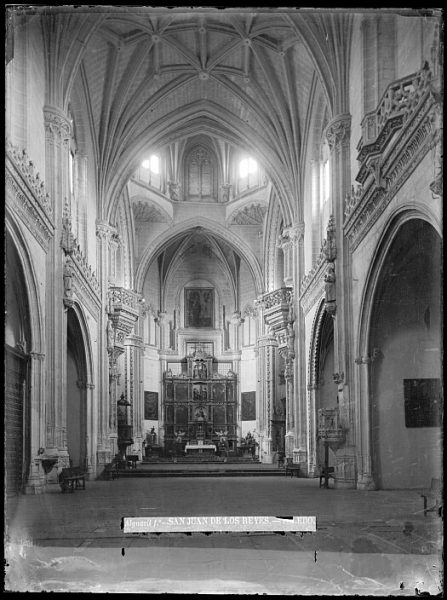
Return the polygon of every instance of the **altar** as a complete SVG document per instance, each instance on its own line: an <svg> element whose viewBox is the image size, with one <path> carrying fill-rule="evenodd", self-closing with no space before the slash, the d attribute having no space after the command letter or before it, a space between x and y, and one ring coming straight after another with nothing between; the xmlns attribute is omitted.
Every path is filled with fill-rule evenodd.
<svg viewBox="0 0 447 600"><path fill-rule="evenodd" d="M185 446L185 450L186 454L210 454L214 452L216 452L216 446L213 444L186 444Z"/></svg>

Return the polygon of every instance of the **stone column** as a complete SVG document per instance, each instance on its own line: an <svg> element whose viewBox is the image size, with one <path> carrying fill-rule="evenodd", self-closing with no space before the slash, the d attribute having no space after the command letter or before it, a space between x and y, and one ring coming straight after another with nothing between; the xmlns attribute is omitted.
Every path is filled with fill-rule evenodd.
<svg viewBox="0 0 447 600"><path fill-rule="evenodd" d="M110 461L113 453L110 437L110 432L115 432L116 438L116 423L113 427L113 419L110 409L110 393L117 381L116 374L110 364L110 357L108 351L109 343L107 337L108 311L109 311L108 286L110 267L109 263L110 257L110 241L117 231L107 222L99 220L96 224L97 248L97 277L101 287L101 304L103 308L98 326L98 405L97 409L98 419L98 441L97 456L98 464L103 465Z"/></svg>
<svg viewBox="0 0 447 600"><path fill-rule="evenodd" d="M61 247L62 230L65 201L69 194L68 177L68 158L71 129L70 123L63 111L57 107L45 105L44 110L45 141L46 187L51 200L55 230L55 234L49 245L49 249L46 258L46 305L45 309L46 319L46 407L46 454L59 455L59 467L68 465L64 408L66 401L66 366L67 326L63 300L64 283L63 278L63 251Z"/></svg>
<svg viewBox="0 0 447 600"><path fill-rule="evenodd" d="M305 387L305 370L306 366L305 353L305 329L304 316L299 302L300 282L304 274L304 223L298 223L283 230L280 240L284 255L284 282L293 289L293 302L289 316L288 335L288 366L286 362L286 393L289 389L290 405L290 427L286 427L286 446L291 445L294 462L299 463L303 473L307 472L307 412Z"/></svg>
<svg viewBox="0 0 447 600"><path fill-rule="evenodd" d="M144 345L142 336L132 334L127 336L125 343L126 350L127 374L126 389L125 393L127 398L131 404L129 408L130 416L129 421L133 428L133 437L134 443L132 452L137 454L143 459L143 447L142 449L143 435L142 427L144 416L144 392L143 369Z"/></svg>
<svg viewBox="0 0 447 600"><path fill-rule="evenodd" d="M368 490L374 490L376 488L372 473L372 468L371 453L372 447L370 413L370 367L372 360L370 356L362 356L355 359L355 363L358 371L357 376L359 400L359 407L356 414L357 434L357 489Z"/></svg>
<svg viewBox="0 0 447 600"><path fill-rule="evenodd" d="M277 345L276 336L269 334L259 336L257 344L258 346L258 367L259 395L258 410L260 454L261 461L267 463L271 463L273 459L272 450L271 424L275 394L275 380L277 373L276 359Z"/></svg>
<svg viewBox="0 0 447 600"><path fill-rule="evenodd" d="M97 412L95 404L95 396L94 392L95 386L92 382L86 382L86 401L87 405L86 409L86 428L87 464L87 471L90 479L94 479L96 472L96 463L97 459L96 454L96 446L95 442L97 429Z"/></svg>
<svg viewBox="0 0 447 600"><path fill-rule="evenodd" d="M307 477L313 477L317 476L317 435L316 396L318 385L314 384L309 384L308 389L308 431L307 450L308 454L307 465Z"/></svg>
<svg viewBox="0 0 447 600"><path fill-rule="evenodd" d="M338 486L354 487L355 483L354 409L351 403L349 384L352 378L351 365L351 346L350 329L352 321L351 298L351 258L348 244L345 240L343 231L344 211L344 199L350 188L350 149L351 115L341 114L334 118L325 129L330 151L331 183L331 194L336 260L329 259L329 265L334 265L335 275L335 304L330 305L337 309L331 312L334 319L334 380L336 384L341 423L346 433L345 445L336 452L336 477ZM332 272L327 275L332 278Z"/></svg>

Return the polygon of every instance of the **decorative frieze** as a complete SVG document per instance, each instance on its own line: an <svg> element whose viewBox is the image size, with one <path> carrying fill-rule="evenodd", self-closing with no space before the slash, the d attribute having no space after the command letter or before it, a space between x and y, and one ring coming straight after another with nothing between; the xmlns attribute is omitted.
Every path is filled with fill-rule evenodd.
<svg viewBox="0 0 447 600"><path fill-rule="evenodd" d="M7 143L5 182L6 194L6 206L16 214L20 221L24 223L41 247L47 252L54 233L55 227L52 219L53 215L50 200L38 173L34 174L34 164L29 160L25 150L20 151L11 144Z"/></svg>
<svg viewBox="0 0 447 600"><path fill-rule="evenodd" d="M46 213L50 221L53 216L53 211L50 198L46 191L44 182L41 180L39 172L35 172L34 164L30 159L25 149L20 150L8 140L6 142L6 149L7 155L28 186L31 192L33 197L42 210Z"/></svg>

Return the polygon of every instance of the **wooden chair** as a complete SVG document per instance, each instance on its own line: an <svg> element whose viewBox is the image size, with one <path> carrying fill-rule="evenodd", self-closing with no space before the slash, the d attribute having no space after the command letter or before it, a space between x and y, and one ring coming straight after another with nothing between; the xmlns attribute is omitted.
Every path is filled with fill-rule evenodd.
<svg viewBox="0 0 447 600"><path fill-rule="evenodd" d="M335 474L334 476L335 468L333 467L323 467L320 472L320 479L319 486L321 489L323 478L325 481L325 487L328 487L328 482L329 478L331 478L335 480Z"/></svg>
<svg viewBox="0 0 447 600"><path fill-rule="evenodd" d="M300 468L299 464L295 464L293 463L293 459L289 457L290 458L286 458L286 462L285 473L286 477L289 473L292 479L293 477L294 476L299 477Z"/></svg>

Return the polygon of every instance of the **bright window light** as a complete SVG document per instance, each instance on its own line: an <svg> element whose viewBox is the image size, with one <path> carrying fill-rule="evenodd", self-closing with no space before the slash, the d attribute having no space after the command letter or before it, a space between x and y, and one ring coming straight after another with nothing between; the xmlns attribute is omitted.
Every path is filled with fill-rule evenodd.
<svg viewBox="0 0 447 600"><path fill-rule="evenodd" d="M249 158L241 160L239 168L240 176L242 178L246 177L250 174L253 174L257 172L257 170L258 166L256 161L252 158Z"/></svg>
<svg viewBox="0 0 447 600"><path fill-rule="evenodd" d="M153 173L155 174L159 174L160 170L160 161L158 156L156 155L152 155L148 158L150 159L145 159L141 164L143 168L148 169Z"/></svg>

